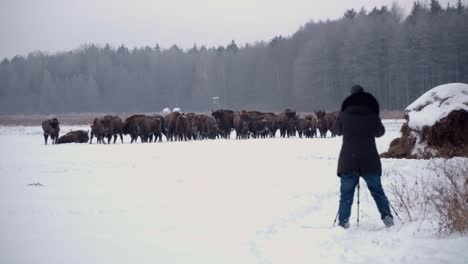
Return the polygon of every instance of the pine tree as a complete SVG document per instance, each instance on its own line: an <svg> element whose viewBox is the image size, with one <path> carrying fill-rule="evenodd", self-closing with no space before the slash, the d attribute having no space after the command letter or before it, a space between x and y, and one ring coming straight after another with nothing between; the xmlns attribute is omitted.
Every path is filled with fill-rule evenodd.
<svg viewBox="0 0 468 264"><path fill-rule="evenodd" d="M237 45L233 39L230 44L226 47L226 51L235 54L239 51L239 49Z"/></svg>
<svg viewBox="0 0 468 264"><path fill-rule="evenodd" d="M430 13L433 15L440 15L443 11L443 9L438 0L431 0L430 5Z"/></svg>
<svg viewBox="0 0 468 264"><path fill-rule="evenodd" d="M458 0L457 3L456 10L457 8L458 14L462 14L464 10L465 7L464 6L461 0Z"/></svg>
<svg viewBox="0 0 468 264"><path fill-rule="evenodd" d="M348 19L353 19L355 18L357 14L355 10L353 9L348 9L350 10L346 10L344 14L344 17Z"/></svg>

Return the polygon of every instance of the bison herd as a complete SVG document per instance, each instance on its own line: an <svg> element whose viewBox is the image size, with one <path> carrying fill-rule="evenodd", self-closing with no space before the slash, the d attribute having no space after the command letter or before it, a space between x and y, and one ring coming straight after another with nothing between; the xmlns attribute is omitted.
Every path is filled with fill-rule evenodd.
<svg viewBox="0 0 468 264"><path fill-rule="evenodd" d="M179 141L230 138L232 130L236 132L236 139L260 138L275 137L278 130L281 137L291 137L297 135L301 138L325 137L329 130L333 138L336 134L335 129L338 112L327 113L323 111L308 114L302 117L293 110L287 109L279 114L269 112L249 111L244 110L240 111L224 110L215 110L210 115L190 113L172 112L165 116L157 115L133 115L123 120L117 116L107 115L93 120L90 131L79 130L70 132L63 136L59 137L59 122L56 118L45 120L42 124L44 139L46 145L49 135L53 144L70 143L92 143L94 137L97 143L105 144L116 143L118 136L123 144L123 135L129 135L131 139L130 143L136 142L139 138L142 143L162 141L163 136L169 141Z"/></svg>

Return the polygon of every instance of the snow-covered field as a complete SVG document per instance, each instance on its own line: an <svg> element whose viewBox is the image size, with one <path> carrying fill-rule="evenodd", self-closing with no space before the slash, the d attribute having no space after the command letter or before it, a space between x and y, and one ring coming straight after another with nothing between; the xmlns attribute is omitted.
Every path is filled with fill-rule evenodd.
<svg viewBox="0 0 468 264"><path fill-rule="evenodd" d="M335 174L341 138L311 139L296 139L222 140L180 143L99 145L93 144L44 145L40 127L0 127L0 264L32 263L36 264L91 263L300 263L465 263L468 259L468 236L455 235L445 238L438 238L431 227L417 223L403 224L396 219L396 227L384 229L373 201L362 180L360 226L356 227L356 209L354 205L350 229L332 228L339 200L339 179ZM411 177L427 168L428 161L400 160L383 160L383 184L387 186L396 172ZM377 141L380 152L386 151L391 140L398 136L402 120L385 121L387 134ZM69 131L71 127L62 127L62 134Z"/></svg>

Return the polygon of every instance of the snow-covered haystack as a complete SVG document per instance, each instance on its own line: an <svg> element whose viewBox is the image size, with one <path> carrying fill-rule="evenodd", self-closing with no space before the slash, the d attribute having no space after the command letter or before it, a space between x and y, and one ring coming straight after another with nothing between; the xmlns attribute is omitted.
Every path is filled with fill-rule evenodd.
<svg viewBox="0 0 468 264"><path fill-rule="evenodd" d="M165 116L171 113L171 110L168 108L164 108L161 113L162 113L163 116Z"/></svg>
<svg viewBox="0 0 468 264"><path fill-rule="evenodd" d="M405 117L406 121L401 128L401 137L392 141L388 152L381 154L385 158L406 158L427 159L437 157L448 158L457 156L468 157L468 84L458 83L452 83L438 86L428 91L405 109Z"/></svg>

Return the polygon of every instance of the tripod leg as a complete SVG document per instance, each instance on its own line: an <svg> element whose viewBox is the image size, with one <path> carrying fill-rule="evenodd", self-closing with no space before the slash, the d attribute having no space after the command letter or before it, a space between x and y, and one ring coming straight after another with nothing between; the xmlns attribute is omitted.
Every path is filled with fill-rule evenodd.
<svg viewBox="0 0 468 264"><path fill-rule="evenodd" d="M359 216L360 210L360 184L358 180L358 184L357 186L358 190L357 195L357 226L359 226L360 217L359 219L360 214Z"/></svg>
<svg viewBox="0 0 468 264"><path fill-rule="evenodd" d="M334 220L332 227L334 227L335 226L339 215L339 211L338 211Z"/></svg>

